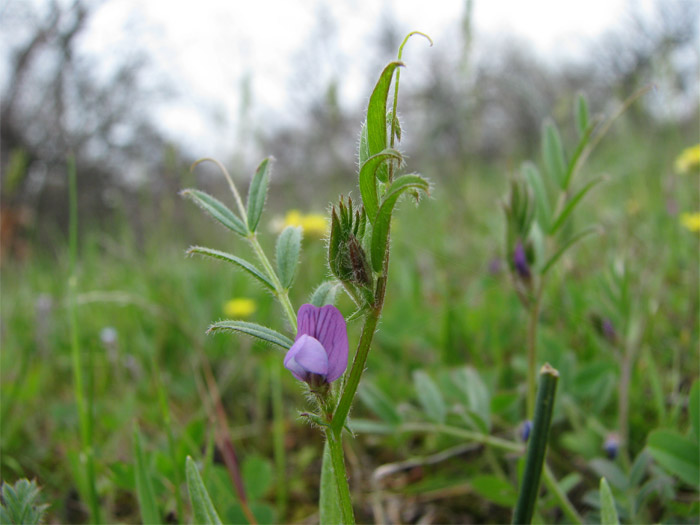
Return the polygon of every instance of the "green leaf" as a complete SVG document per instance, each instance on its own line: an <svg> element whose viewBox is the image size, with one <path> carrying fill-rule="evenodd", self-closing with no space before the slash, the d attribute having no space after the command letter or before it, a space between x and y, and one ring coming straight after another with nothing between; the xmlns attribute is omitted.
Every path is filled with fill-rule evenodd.
<svg viewBox="0 0 700 525"><path fill-rule="evenodd" d="M613 496L605 477L602 477L600 481L600 489L599 491L600 495L601 517L601 525L619 525L619 521Z"/></svg>
<svg viewBox="0 0 700 525"><path fill-rule="evenodd" d="M563 188L567 190L579 166L579 161L582 157L583 153L591 138L593 132L596 128L600 119L596 119L590 123L583 133L572 158L567 167L567 171L564 180Z"/></svg>
<svg viewBox="0 0 700 525"><path fill-rule="evenodd" d="M545 275L563 254L571 247L575 244L589 235L600 232L599 227L591 226L575 234L563 243L559 250L549 258L540 271L541 275Z"/></svg>
<svg viewBox="0 0 700 525"><path fill-rule="evenodd" d="M557 182L561 188L565 188L564 183L567 165L561 140L558 130L553 121L549 120L545 124L543 132L543 156L547 172L553 181Z"/></svg>
<svg viewBox="0 0 700 525"><path fill-rule="evenodd" d="M441 424L445 422L447 410L443 396L435 383L428 374L421 370L416 370L413 374L414 386L419 400L427 416L434 421Z"/></svg>
<svg viewBox="0 0 700 525"><path fill-rule="evenodd" d="M319 502L320 524L338 524L342 523L342 517L337 494L338 494L334 471L332 465L328 442L326 441L324 445L320 486Z"/></svg>
<svg viewBox="0 0 700 525"><path fill-rule="evenodd" d="M387 113L387 99L393 75L397 67L405 65L401 62L396 61L388 64L382 72L370 98L368 106L366 123L368 151L369 157L381 152L387 147L387 127L386 123ZM384 165L377 171L377 177L385 183L388 179L388 171Z"/></svg>
<svg viewBox="0 0 700 525"><path fill-rule="evenodd" d="M402 419L395 406L392 400L387 397L384 393L373 384L365 381L358 392L360 398L365 405L381 419L386 422L395 425L399 425Z"/></svg>
<svg viewBox="0 0 700 525"><path fill-rule="evenodd" d="M477 475L471 479L470 483L474 491L480 496L486 500L505 507L513 507L517 500L517 492L511 484L499 477L494 475Z"/></svg>
<svg viewBox="0 0 700 525"><path fill-rule="evenodd" d="M552 225L549 234L554 235L557 231L565 222L580 201L591 189L604 180L602 175L591 180L584 186L568 201L566 205Z"/></svg>
<svg viewBox="0 0 700 525"><path fill-rule="evenodd" d="M626 491L629 486L629 482L628 478L618 465L606 459L597 458L591 461L590 464L591 468L613 486L622 491Z"/></svg>
<svg viewBox="0 0 700 525"><path fill-rule="evenodd" d="M186 189L181 192L181 195L190 199L202 209L215 219L228 228L238 234L244 237L248 234L247 229L243 221L236 216L232 211L221 202L212 196L202 191L194 189Z"/></svg>
<svg viewBox="0 0 700 525"><path fill-rule="evenodd" d="M575 105L575 116L576 124L579 136L583 137L589 125L589 112L587 100L583 93L579 93L576 100Z"/></svg>
<svg viewBox="0 0 700 525"><path fill-rule="evenodd" d="M530 162L526 162L522 167L522 173L524 174L533 190L536 202L536 211L539 223L544 231L548 231L552 213L548 193L541 176L535 165Z"/></svg>
<svg viewBox="0 0 700 525"><path fill-rule="evenodd" d="M700 450L696 442L672 431L657 429L649 434L647 441L647 446L650 453L655 460L668 471L686 483L696 488L700 487Z"/></svg>
<svg viewBox="0 0 700 525"><path fill-rule="evenodd" d="M204 485L194 460L189 456L187 456L186 463L186 476L189 495L194 517L195 523L203 525L207 524L220 524L222 523L213 504L205 486Z"/></svg>
<svg viewBox="0 0 700 525"><path fill-rule="evenodd" d="M269 461L259 456L252 455L247 457L243 462L241 470L245 488L245 492L250 500L257 500L263 498L269 489L272 481L272 467Z"/></svg>
<svg viewBox="0 0 700 525"><path fill-rule="evenodd" d="M284 288L288 289L293 283L301 247L302 233L302 227L288 226L281 233L278 238L276 246L276 259L279 277L281 283Z"/></svg>
<svg viewBox="0 0 700 525"><path fill-rule="evenodd" d="M253 178L249 189L247 203L247 221L250 232L255 232L262 214L266 198L271 166L271 158L266 158L259 165Z"/></svg>
<svg viewBox="0 0 700 525"><path fill-rule="evenodd" d="M489 391L476 370L470 367L463 367L453 372L451 378L454 385L463 396L462 400L468 409L475 413L486 427L481 430L488 433L490 429L490 421L491 403Z"/></svg>
<svg viewBox="0 0 700 525"><path fill-rule="evenodd" d="M358 162L360 167L364 165L364 163L370 158L367 128L367 123L366 121L362 124L358 149Z"/></svg>
<svg viewBox="0 0 700 525"><path fill-rule="evenodd" d="M376 174L379 167L392 160L401 160L401 155L398 151L391 149L386 149L368 158L361 166L359 177L359 185L363 203L368 217L371 223L374 224L379 206L377 193Z"/></svg>
<svg viewBox="0 0 700 525"><path fill-rule="evenodd" d="M287 337L272 329L254 323L241 321L229 320L224 320L212 324L206 333L225 331L245 334L275 345L279 346L284 349L288 349L293 345L293 341Z"/></svg>
<svg viewBox="0 0 700 525"><path fill-rule="evenodd" d="M690 423L690 434L694 439L696 443L700 440L700 380L696 379L693 384L689 393L688 408Z"/></svg>
<svg viewBox="0 0 700 525"><path fill-rule="evenodd" d="M3 481L2 488L2 503L0 503L0 523L5 524L18 524L37 525L43 522L44 514L49 505L45 504L40 504L40 489L35 482L23 478L16 481L13 486Z"/></svg>
<svg viewBox="0 0 700 525"><path fill-rule="evenodd" d="M339 285L339 283L335 281L327 281L320 284L313 293L309 302L313 305L319 307L329 304L333 305L335 302L336 295Z"/></svg>
<svg viewBox="0 0 700 525"><path fill-rule="evenodd" d="M405 192L409 190L416 191L429 192L429 183L419 175L415 174L408 174L395 179L388 189L379 209L372 234L371 247L371 258L373 269L378 272L381 271L388 240L388 236L392 212L395 205L399 197Z"/></svg>
<svg viewBox="0 0 700 525"><path fill-rule="evenodd" d="M222 260L231 263L244 270L254 277L267 288L272 291L275 290L274 286L270 280L258 269L251 263L243 259L231 254L217 250L198 246L188 248L187 254L198 254Z"/></svg>
<svg viewBox="0 0 700 525"><path fill-rule="evenodd" d="M141 438L138 426L135 426L133 434L133 442L135 462L135 468L134 472L137 497L142 520L143 523L152 524L156 524L161 523L161 518L156 501L153 488L151 477L147 467L141 443Z"/></svg>

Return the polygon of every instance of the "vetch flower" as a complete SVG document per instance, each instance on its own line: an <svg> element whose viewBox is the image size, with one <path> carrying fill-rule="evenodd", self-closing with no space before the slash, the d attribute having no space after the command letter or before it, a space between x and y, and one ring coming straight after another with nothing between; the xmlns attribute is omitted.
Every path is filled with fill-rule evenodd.
<svg viewBox="0 0 700 525"><path fill-rule="evenodd" d="M531 275L530 269L527 261L527 257L522 242L518 241L515 248L513 255L513 263L518 274L521 278L526 280L530 279Z"/></svg>
<svg viewBox="0 0 700 525"><path fill-rule="evenodd" d="M224 305L224 313L230 317L247 317L253 314L256 310L257 306L254 300L249 298L237 298L227 301Z"/></svg>
<svg viewBox="0 0 700 525"><path fill-rule="evenodd" d="M620 446L620 440L619 436L615 433L610 433L606 438L604 443L603 448L608 458L612 460L616 458L618 454Z"/></svg>
<svg viewBox="0 0 700 525"><path fill-rule="evenodd" d="M306 304L301 306L298 312L298 330L295 342L284 357L284 366L298 379L310 384L329 383L341 377L347 367L348 359L348 343L346 322L339 310L331 305L317 307L310 304Z"/></svg>

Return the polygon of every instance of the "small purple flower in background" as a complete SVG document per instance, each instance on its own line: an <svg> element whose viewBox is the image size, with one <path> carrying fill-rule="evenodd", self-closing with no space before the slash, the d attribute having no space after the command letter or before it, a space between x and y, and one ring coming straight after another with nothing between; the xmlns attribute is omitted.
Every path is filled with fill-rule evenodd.
<svg viewBox="0 0 700 525"><path fill-rule="evenodd" d="M620 441L619 436L615 433L611 433L607 436L603 445L603 449L610 460L612 460L616 458L618 454L620 445Z"/></svg>
<svg viewBox="0 0 700 525"><path fill-rule="evenodd" d="M523 246L521 241L518 241L515 247L513 258L513 262L516 270L519 276L524 279L530 279L531 275L530 269L527 260L526 254Z"/></svg>
<svg viewBox="0 0 700 525"><path fill-rule="evenodd" d="M520 433L520 437L523 442L527 442L529 438L530 434L532 430L532 421L530 420L526 420L521 424Z"/></svg>
<svg viewBox="0 0 700 525"><path fill-rule="evenodd" d="M605 317L602 322L602 331L605 338L610 342L614 344L617 340L617 334L614 326L611 320Z"/></svg>
<svg viewBox="0 0 700 525"><path fill-rule="evenodd" d="M490 260L488 267L488 273L492 275L496 275L500 274L502 267L502 262L500 258L499 257L495 257Z"/></svg>
<svg viewBox="0 0 700 525"><path fill-rule="evenodd" d="M331 382L342 376L347 367L348 359L348 343L346 322L339 310L331 305L316 307L310 304L306 304L301 306L298 312L298 330L295 342L284 357L284 365L297 379L313 384Z"/></svg>

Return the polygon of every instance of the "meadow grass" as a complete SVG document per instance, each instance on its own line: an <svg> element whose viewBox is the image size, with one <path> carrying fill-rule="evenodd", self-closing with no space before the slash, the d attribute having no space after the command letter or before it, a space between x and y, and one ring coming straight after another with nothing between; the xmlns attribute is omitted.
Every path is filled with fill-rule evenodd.
<svg viewBox="0 0 700 525"><path fill-rule="evenodd" d="M245 519L213 443L212 412L202 371L205 358L212 365L254 513L261 522L300 521L315 513L322 444L296 416L304 397L295 379L277 369L282 352L246 338L204 334L211 322L224 317L225 303L235 297L251 297L256 303L255 321L285 332L284 313L262 289L220 262L185 258L188 245L205 243L240 254L248 249L190 210L185 213L193 239L168 228L169 216L143 232L141 243L124 222L111 234L94 231L83 221L77 269L77 310L81 356L91 355L91 382L84 387L93 407L93 436L97 491L106 521L138 522L131 438L137 422L162 517L182 506L185 457L203 458L203 477L215 501L228 501L218 510L225 522ZM627 520L686 520L698 506L689 486L676 482L644 489L652 495L640 509L634 506L645 481L670 480L659 467L646 467L636 483L609 479L620 473L627 477L633 465L607 461L602 447L608 433L617 431L621 349L600 336L592 317L615 315L606 304L603 276L622 260L629 271L634 312L635 358L630 374L628 462L636 460L653 428L688 429L688 390L698 375L698 235L681 227L679 212L700 210L697 174L674 175L673 160L689 142L679 130L642 134L622 126L594 153L581 178L605 172L610 178L578 209L574 221L601 223L605 234L588 239L565 256L545 292L539 336L539 363L549 362L561 373L549 451L549 465L581 515L597 516L592 494L605 474ZM503 165L468 165L448 173L438 164L419 168L435 183L432 195L418 209L407 202L400 204L392 230L393 267L387 302L352 416L363 446L346 447L358 522L376 519L367 493L372 472L381 465L450 449L465 440L438 431L383 433L381 425L425 422L425 402L414 387L414 370L422 369L443 393L449 426L469 425L457 409L464 398L452 380L454 371L468 365L475 370L489 395L488 433L516 443L524 406L526 316L513 290L503 256L504 222L499 202L508 185ZM49 250L37 245L28 261L3 261L0 467L3 479L36 478L57 521L85 522L89 495L80 460L80 426L73 396L69 294L70 256L67 243L58 241ZM428 463L382 487L374 508L391 508L391 497L407 502L404 520L432 505L439 521L461 521L467 515L479 521L509 521L512 499L503 484L515 491L518 464L492 446L463 452L460 461ZM326 277L326 243L308 235L290 300L295 307L307 301L312 289ZM548 522L561 519L550 491L539 511ZM271 466L275 451L286 454L286 475ZM283 441L273 439L274 414L285 432ZM484 496L489 486L500 483L502 498ZM351 343L359 337L360 323L348 324ZM350 300L342 297L339 308L350 312ZM260 240L269 252L274 235Z"/></svg>

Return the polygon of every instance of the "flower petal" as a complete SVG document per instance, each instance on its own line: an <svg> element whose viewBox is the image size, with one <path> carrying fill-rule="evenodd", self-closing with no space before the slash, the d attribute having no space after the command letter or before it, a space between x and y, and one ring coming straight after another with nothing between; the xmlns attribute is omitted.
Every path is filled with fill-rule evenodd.
<svg viewBox="0 0 700 525"><path fill-rule="evenodd" d="M284 366L298 379L302 381L308 381L310 374L316 374L325 377L327 376L329 364L326 351L320 342L316 339L306 334L299 337L286 354L284 360Z"/></svg>
<svg viewBox="0 0 700 525"><path fill-rule="evenodd" d="M347 367L348 361L348 342L346 322L339 310L335 306L327 305L319 309L314 336L324 347L328 356L328 370L327 381L331 382L341 377Z"/></svg>

